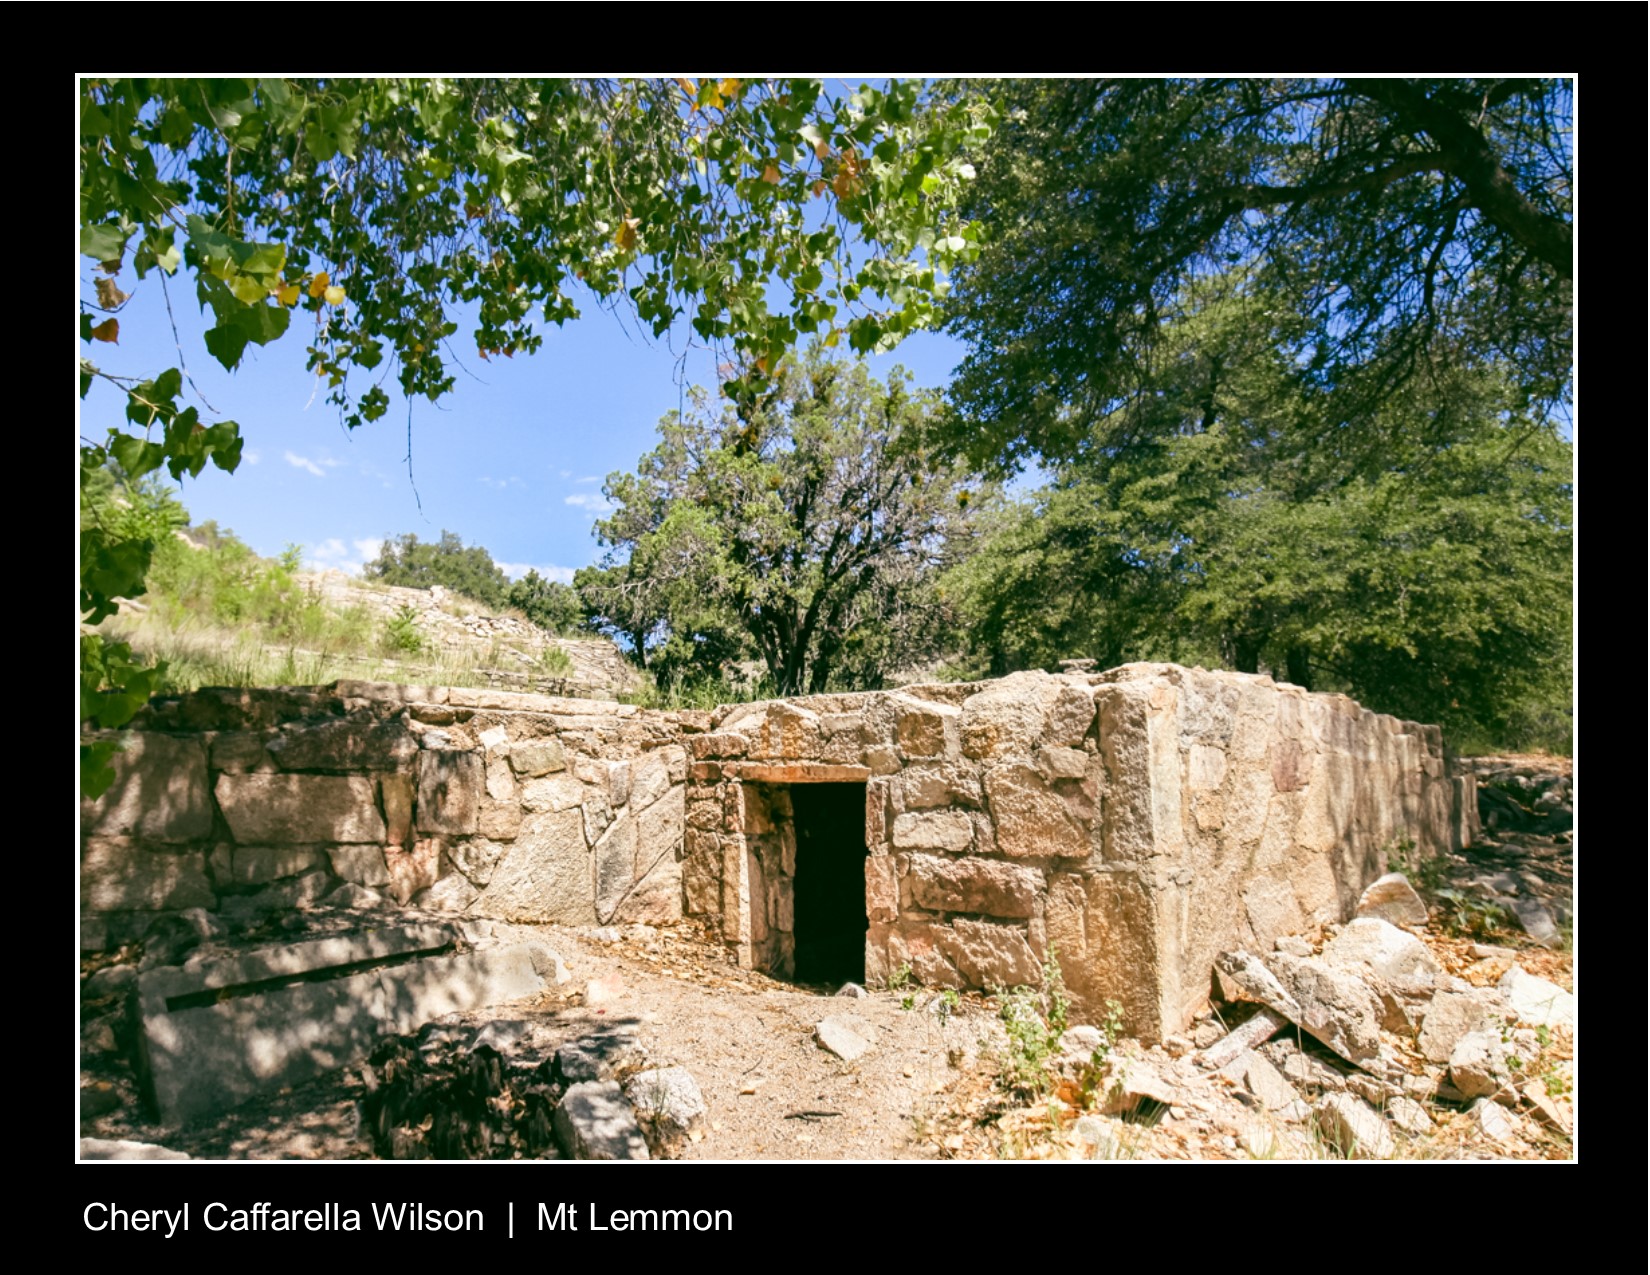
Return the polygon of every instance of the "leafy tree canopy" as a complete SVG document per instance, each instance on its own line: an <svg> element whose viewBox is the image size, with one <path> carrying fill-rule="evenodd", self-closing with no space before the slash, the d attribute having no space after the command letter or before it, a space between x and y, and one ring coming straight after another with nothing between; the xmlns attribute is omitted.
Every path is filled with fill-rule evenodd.
<svg viewBox="0 0 1650 1275"><path fill-rule="evenodd" d="M520 610L534 623L551 632L566 635L582 627L585 619L585 612L577 591L569 585L541 577L535 569L530 569L523 577L509 586L507 604Z"/></svg>
<svg viewBox="0 0 1650 1275"><path fill-rule="evenodd" d="M803 363L783 369L772 391L751 410L713 412L701 391L687 416L670 413L660 423L661 444L641 460L636 473L612 475L603 489L617 509L595 531L612 550L601 567L580 571L575 583L604 628L624 636L640 660L664 680L717 676L723 663L749 650L765 664L777 695L822 691L836 684L867 687L935 643L940 611L932 580L947 557L949 534L964 517L971 496L950 470L932 468L914 445L940 407L934 395L912 391L900 370L883 386L860 365L834 362L816 348Z"/></svg>
<svg viewBox="0 0 1650 1275"><path fill-rule="evenodd" d="M1134 445L1122 451L1094 450L1056 467L1053 482L1001 526L978 556L951 574L979 661L995 673L1087 655L1107 666L1143 657L1260 670L1312 688L1346 690L1374 709L1447 725L1455 737L1512 742L1533 727L1561 743L1570 667L1572 524L1569 445L1530 411L1507 380L1465 363L1441 382L1413 383L1384 406L1375 424L1392 443L1376 453L1336 427L1334 394L1303 393L1286 351L1294 316L1223 282L1165 333L1152 395L1128 412Z"/></svg>
<svg viewBox="0 0 1650 1275"><path fill-rule="evenodd" d="M362 568L365 576L389 585L426 589L438 585L495 609L506 605L511 583L486 549L478 545L466 547L456 534L443 530L438 542L422 542L412 532L385 540L377 557Z"/></svg>
<svg viewBox="0 0 1650 1275"><path fill-rule="evenodd" d="M1372 431L1391 393L1468 360L1508 379L1515 397L1548 412L1568 394L1571 361L1572 183L1570 83L1538 80L1222 80L1008 81L950 86L951 94L987 94L1002 114L963 210L992 229L989 247L959 272L947 326L972 346L952 389L962 409L952 440L977 460L1013 464L1032 454L1066 458L1092 446L1128 446L1135 417L1116 406L1143 403L1154 385L1167 326L1182 309L1186 284L1227 274L1304 319L1284 333L1292 377L1306 387L1339 394L1331 419Z"/></svg>

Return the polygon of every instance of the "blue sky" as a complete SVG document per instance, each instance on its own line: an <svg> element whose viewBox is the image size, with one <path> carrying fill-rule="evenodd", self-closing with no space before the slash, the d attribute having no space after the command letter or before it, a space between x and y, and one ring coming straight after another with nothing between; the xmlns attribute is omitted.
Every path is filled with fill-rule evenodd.
<svg viewBox="0 0 1650 1275"><path fill-rule="evenodd" d="M487 549L512 577L531 567L564 581L599 554L590 526L603 511L602 480L613 471L628 470L655 444L658 418L678 406L678 355L684 343L654 342L592 301L579 321L545 329L545 346L536 356L486 362L467 356L455 390L438 406L416 401L412 421L412 483L407 475L407 410L398 397L386 418L350 433L304 368L306 340L297 316L291 332L265 348L249 347L241 368L230 374L206 354L192 281L180 274L168 284L187 369L214 413L185 387L185 397L207 420L236 419L246 443L242 464L232 476L210 469L182 485L181 498L196 522L216 520L266 556L300 543L310 565L358 571L384 537L409 532L431 541L445 529ZM178 362L158 275L137 281L128 267L117 282L134 294L120 314L121 342L80 348L110 373L151 376ZM902 362L923 386L942 388L965 351L959 342L922 332L870 365L880 379ZM123 410L123 399L100 382L81 404L80 435L99 442ZM714 358L703 349L691 351L682 372L686 384L715 384ZM91 299L92 262L82 261L81 293ZM464 355L468 328L461 317L453 347Z"/></svg>

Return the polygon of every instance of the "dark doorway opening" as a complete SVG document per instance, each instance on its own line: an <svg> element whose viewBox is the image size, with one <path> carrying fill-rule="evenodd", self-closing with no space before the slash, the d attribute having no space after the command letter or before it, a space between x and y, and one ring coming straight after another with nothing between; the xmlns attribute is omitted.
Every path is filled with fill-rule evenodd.
<svg viewBox="0 0 1650 1275"><path fill-rule="evenodd" d="M796 850L794 905L795 975L797 982L839 984L850 981L862 983L865 976L865 942L869 925L866 907L865 785L852 783L792 784L791 792Z"/></svg>

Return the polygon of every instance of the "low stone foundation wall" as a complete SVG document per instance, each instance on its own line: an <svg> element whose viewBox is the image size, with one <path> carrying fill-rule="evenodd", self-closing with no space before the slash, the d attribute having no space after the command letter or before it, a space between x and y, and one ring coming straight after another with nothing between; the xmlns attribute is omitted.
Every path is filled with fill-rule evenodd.
<svg viewBox="0 0 1650 1275"><path fill-rule="evenodd" d="M434 910L520 921L665 923L694 915L718 930L734 961L788 976L796 947L797 785L864 785L864 864L867 978L884 981L903 969L925 984L985 988L1038 983L1051 950L1078 1005L1096 1014L1120 1000L1131 1032L1149 1040L1182 1027L1207 999L1214 956L1223 949L1267 950L1276 937L1349 916L1360 892L1404 841L1422 858L1470 841L1477 828L1472 779L1448 774L1439 730L1371 713L1343 696L1315 695L1259 677L1142 663L1098 674L1017 674L1004 679L663 713L610 703L501 692L341 682L329 688L202 692L152 703L129 732L113 790L82 808L82 942L95 947L139 932L156 913L204 905L228 911L304 905L348 885Z"/></svg>
<svg viewBox="0 0 1650 1275"><path fill-rule="evenodd" d="M348 883L430 909L512 920L590 924L623 921L667 922L681 918L680 852L686 760L681 724L673 714L646 714L624 704L482 690L341 682L324 689L212 690L152 702L124 738L112 790L81 808L83 945L97 947L137 934L156 913L200 906L244 911L312 903Z"/></svg>

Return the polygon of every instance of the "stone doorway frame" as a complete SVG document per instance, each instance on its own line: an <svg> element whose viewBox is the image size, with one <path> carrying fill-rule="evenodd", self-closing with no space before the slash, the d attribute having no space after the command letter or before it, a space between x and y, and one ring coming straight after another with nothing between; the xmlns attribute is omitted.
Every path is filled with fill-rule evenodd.
<svg viewBox="0 0 1650 1275"><path fill-rule="evenodd" d="M739 967L764 970L784 979L794 974L794 878L796 859L795 831L788 790L799 784L852 784L865 787L868 819L872 770L865 766L814 763L764 764L747 762L722 767L722 777L730 781L730 813L736 814L737 837L725 835L723 859L723 940ZM867 881L867 917L871 905Z"/></svg>

